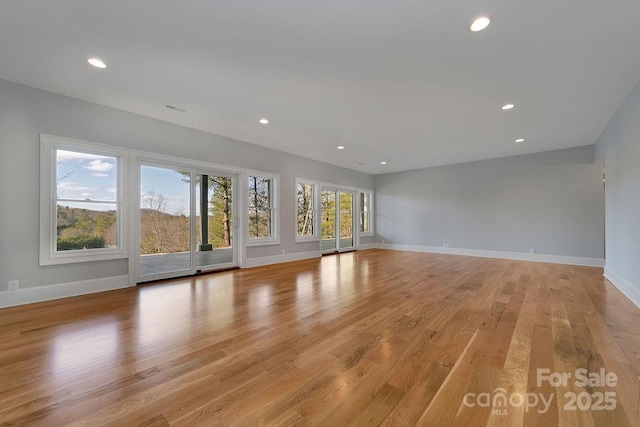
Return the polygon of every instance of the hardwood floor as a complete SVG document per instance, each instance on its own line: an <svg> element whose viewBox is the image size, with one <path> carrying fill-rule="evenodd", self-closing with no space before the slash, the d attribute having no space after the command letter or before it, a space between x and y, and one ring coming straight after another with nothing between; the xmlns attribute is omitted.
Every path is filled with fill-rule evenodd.
<svg viewBox="0 0 640 427"><path fill-rule="evenodd" d="M602 277L602 269L561 265L406 252L371 250L279 265L226 272L74 298L0 310L0 425L154 425L302 425L555 426L639 426L640 382L640 310ZM616 384L579 386L576 370L582 368L591 373L617 374ZM566 383L542 380L540 369L571 376ZM571 410L571 393L576 393L576 410ZM593 404L611 409L586 410Z"/></svg>

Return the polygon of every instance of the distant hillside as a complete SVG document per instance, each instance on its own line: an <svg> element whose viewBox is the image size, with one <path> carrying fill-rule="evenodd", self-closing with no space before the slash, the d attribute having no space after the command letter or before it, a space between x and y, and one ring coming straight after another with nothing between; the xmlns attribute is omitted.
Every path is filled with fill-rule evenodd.
<svg viewBox="0 0 640 427"><path fill-rule="evenodd" d="M116 211L101 211L69 207L67 206L57 206L57 220L58 250L67 250L89 248L109 247L117 245L116 220Z"/></svg>
<svg viewBox="0 0 640 427"><path fill-rule="evenodd" d="M58 243L58 250L67 250L111 247L117 245L117 217L115 211L102 211L69 207L65 206L58 206L58 219L57 223ZM183 215L173 215L154 209L144 208L140 210L141 234L140 238L141 254L151 254L190 251L190 217ZM225 223L222 214L209 216L209 242L216 247L229 247L225 242L225 233L230 240L230 227L225 231Z"/></svg>

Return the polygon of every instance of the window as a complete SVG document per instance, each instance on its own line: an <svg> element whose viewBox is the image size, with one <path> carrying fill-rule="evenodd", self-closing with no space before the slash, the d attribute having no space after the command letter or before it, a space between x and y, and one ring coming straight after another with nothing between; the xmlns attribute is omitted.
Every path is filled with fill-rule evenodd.
<svg viewBox="0 0 640 427"><path fill-rule="evenodd" d="M110 259L123 257L125 245L122 241L122 218L121 195L122 154L111 148L88 143L43 135L41 139L42 172L41 183L41 265Z"/></svg>
<svg viewBox="0 0 640 427"><path fill-rule="evenodd" d="M360 216L359 220L360 234L362 236L373 236L372 217L372 192L360 192Z"/></svg>
<svg viewBox="0 0 640 427"><path fill-rule="evenodd" d="M275 178L271 177L257 176L248 176L248 205L249 209L248 216L248 233L250 242L258 243L260 242L275 243L277 239L276 235L275 216Z"/></svg>
<svg viewBox="0 0 640 427"><path fill-rule="evenodd" d="M297 229L296 234L296 241L318 240L315 210L316 185L306 182L296 181L296 202L297 206L296 215L296 225Z"/></svg>

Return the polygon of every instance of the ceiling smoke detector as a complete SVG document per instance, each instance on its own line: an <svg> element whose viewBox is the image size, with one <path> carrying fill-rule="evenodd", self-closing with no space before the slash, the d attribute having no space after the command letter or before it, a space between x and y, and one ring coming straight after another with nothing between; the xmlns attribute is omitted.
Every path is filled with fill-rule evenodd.
<svg viewBox="0 0 640 427"><path fill-rule="evenodd" d="M166 106L165 104L165 108L179 112L184 113L186 112L186 110L172 105L167 104Z"/></svg>

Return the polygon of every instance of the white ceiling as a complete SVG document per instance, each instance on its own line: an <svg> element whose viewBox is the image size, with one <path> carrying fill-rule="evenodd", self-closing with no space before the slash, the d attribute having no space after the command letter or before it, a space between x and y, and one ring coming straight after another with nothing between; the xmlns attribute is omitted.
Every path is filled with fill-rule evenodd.
<svg viewBox="0 0 640 427"><path fill-rule="evenodd" d="M1 0L0 5L0 74L1 78L372 174L593 144L640 75L640 2L636 0L269 0L135 0ZM482 13L493 19L489 29L476 34L467 30L472 20ZM86 63L89 56L102 57L109 67L99 71ZM186 114L164 108L167 103L186 109ZM517 106L509 112L499 108L509 101ZM266 126L258 123L262 116L272 121ZM527 139L523 144L513 143L519 137Z"/></svg>

